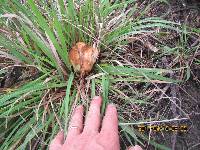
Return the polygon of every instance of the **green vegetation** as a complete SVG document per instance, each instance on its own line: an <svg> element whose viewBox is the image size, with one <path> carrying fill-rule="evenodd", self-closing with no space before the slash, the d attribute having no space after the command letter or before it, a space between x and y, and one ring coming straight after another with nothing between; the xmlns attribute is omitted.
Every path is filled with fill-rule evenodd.
<svg viewBox="0 0 200 150"><path fill-rule="evenodd" d="M130 144L134 144L138 143L144 145L145 140L159 149L170 149L165 146L157 143L137 131L131 123L143 121L150 121L147 116L145 118L138 109L138 115L133 111L138 107L146 109L148 107L156 107L156 103L151 99L154 98L144 93L149 91L150 87L162 90L159 84L178 83L190 78L190 71L189 64L178 65L164 69L151 65L143 65L140 59L132 57L129 59L124 56L131 44L138 39L149 37L153 37L160 39L172 33L180 35L179 45L167 45L161 42L154 47L149 45L151 56L159 60L163 55L174 55L174 59L179 56L187 57L189 52L184 49L188 46L184 44L189 34L193 32L199 33L199 30L194 31L185 26L181 26L180 24L157 17L145 17L151 8L156 3L169 4L164 0L157 0L146 6L143 10L139 9L135 0L109 2L109 0L100 0L96 2L89 0L82 2L70 0L65 4L63 0L49 1L28 0L23 5L17 0L0 0L0 57L5 59L7 63L4 67L0 68L0 76L3 77L10 67L17 66L37 70L38 74L37 76L14 85L11 87L2 89L0 97L0 149L25 149L28 147L37 147L37 149L47 148L48 144L60 129L67 129L69 119L74 106L78 104L82 103L87 107L92 97L99 94L103 96L104 104L102 110L103 113L107 103L111 102L116 104L119 112L120 126L120 136ZM71 47L78 41L82 41L91 45L95 45L100 51L100 56L90 75L86 77L86 97L82 97L78 87L78 74L73 72L69 61L68 54ZM169 74L183 70L184 78L173 79ZM154 115L151 120L163 119L166 117L161 116L157 119ZM136 85L140 85L141 89L137 89ZM199 63L200 61L196 59L195 63ZM129 126L123 123L130 123ZM195 53L195 46L193 50Z"/></svg>

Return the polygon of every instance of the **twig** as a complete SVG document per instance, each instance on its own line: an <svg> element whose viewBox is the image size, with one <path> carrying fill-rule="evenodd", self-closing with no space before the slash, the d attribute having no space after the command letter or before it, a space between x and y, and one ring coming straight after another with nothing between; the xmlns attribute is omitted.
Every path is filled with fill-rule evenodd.
<svg viewBox="0 0 200 150"><path fill-rule="evenodd" d="M119 123L119 125L134 125L147 124L153 124L164 123L178 121L187 120L191 120L188 118L183 118L177 119L179 118L173 118L175 119L170 119L157 121L153 121L141 122L125 123Z"/></svg>

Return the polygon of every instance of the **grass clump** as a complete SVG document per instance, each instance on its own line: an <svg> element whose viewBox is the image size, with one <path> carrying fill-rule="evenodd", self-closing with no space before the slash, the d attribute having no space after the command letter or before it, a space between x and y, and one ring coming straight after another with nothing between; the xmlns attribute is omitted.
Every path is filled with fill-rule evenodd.
<svg viewBox="0 0 200 150"><path fill-rule="evenodd" d="M54 1L41 1L27 0L24 4L16 0L6 1L0 1L0 26L0 57L5 63L1 65L0 76L5 83L4 75L9 72L14 68L22 70L21 76L16 77L16 82L7 87L1 85L0 106L0 117L1 123L0 128L1 142L0 149L25 149L28 147L38 149L47 148L51 140L60 129L66 130L71 113L75 105L82 103L87 107L92 97L99 94L103 96L103 102L102 113L107 103L111 102L115 103L118 107L123 147L126 148L126 143L133 144L137 143L144 145L143 140L148 141L147 137L137 131L131 123L143 121L148 121L141 108L152 107L156 107L155 103L152 99L154 95L149 94L151 89L156 87L159 92L164 93L160 85L164 85L168 83L176 83L181 81L172 78L169 74L179 70L179 67L173 68L158 68L151 62L145 64L138 56L138 50L134 49L133 43L142 43L150 52L152 57L156 53L160 53L159 58L166 53L171 53L179 47L166 47L166 45L161 43L156 45L151 44L148 39L152 37L159 38L170 33L179 34L188 34L181 28L180 24L165 20L159 17L145 17L153 4L160 3L169 4L163 0L158 0L146 6L144 9L140 10L135 0L109 2L108 0L94 1L91 0L77 1L70 0L66 2L62 0ZM98 61L94 67L92 73L86 77L85 81L84 98L82 92L79 88L78 74L74 73L68 58L68 53L71 47L78 41L84 42L94 46L100 50L100 56ZM168 149L167 147L150 140L149 143L160 149ZM143 58L150 57L144 54ZM153 116L152 119L161 119ZM126 125L127 121L131 124ZM139 86L140 90L136 87Z"/></svg>

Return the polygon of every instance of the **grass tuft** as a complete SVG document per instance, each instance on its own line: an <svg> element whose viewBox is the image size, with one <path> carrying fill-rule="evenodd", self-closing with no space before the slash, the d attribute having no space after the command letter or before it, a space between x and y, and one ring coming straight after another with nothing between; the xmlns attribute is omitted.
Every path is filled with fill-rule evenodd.
<svg viewBox="0 0 200 150"><path fill-rule="evenodd" d="M186 45L183 45L190 34L199 33L199 29L192 29L188 27L172 21L166 20L161 17L145 17L156 3L162 3L169 6L168 2L164 0L157 0L151 3L141 10L136 0L121 1L117 0L113 2L106 0L97 1L85 0L81 2L72 0L40 1L28 0L24 3L14 0L9 1L1 0L0 5L0 59L5 59L7 63L0 65L0 82L4 75L10 72L9 68L21 67L22 68L33 68L37 70L37 76L22 79L14 83L9 87L0 87L0 119L1 123L0 128L0 149L25 149L29 148L42 149L47 148L51 140L60 129L64 129L66 134L69 120L72 112L75 106L81 103L88 107L89 100L96 95L102 95L103 99L102 113L104 113L107 103L116 103L119 114L122 141L125 139L121 148L126 148L126 143L145 145L145 141L151 145L159 149L168 150L167 146L157 143L153 140L138 132L132 124L124 125L124 123L144 121L148 119L144 110L147 108L155 108L157 101L153 99L159 96L167 97L164 90L166 85L171 84L177 84L190 78L190 71L189 64L181 65L174 65L175 67L162 68L157 66L155 60L160 60L163 56L174 55L174 58L187 57L189 52L185 50ZM68 54L71 47L78 41L81 41L97 47L100 51L100 56L90 75L85 78L86 85L86 99L81 99L78 76L72 69L69 61ZM168 45L160 41L168 34L181 35L179 45ZM178 79L174 79L171 74L183 71L183 77ZM154 120L164 119L166 116L160 117L155 116L150 117ZM142 44L145 49L139 51L138 43ZM151 43L150 38L156 39L157 43ZM29 74L26 69L22 69L25 75ZM196 58L195 63L200 64L200 61ZM147 63L141 59L149 59ZM193 51L198 48L194 46Z"/></svg>

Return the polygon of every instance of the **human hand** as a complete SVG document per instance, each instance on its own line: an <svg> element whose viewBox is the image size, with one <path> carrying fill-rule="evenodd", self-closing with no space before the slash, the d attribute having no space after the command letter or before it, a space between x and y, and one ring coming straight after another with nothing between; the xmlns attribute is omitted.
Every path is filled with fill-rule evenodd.
<svg viewBox="0 0 200 150"><path fill-rule="evenodd" d="M120 148L118 130L118 117L116 107L110 103L107 107L105 115L103 119L102 124L101 123L100 109L102 101L101 97L95 97L92 101L90 107L85 123L84 128L83 125L83 112L84 110L82 105L78 106L75 110L70 122L67 136L65 142L64 139L64 135L63 131L60 131L53 140L50 145L50 150L119 150ZM142 150L140 146L137 146L129 148L129 150Z"/></svg>

